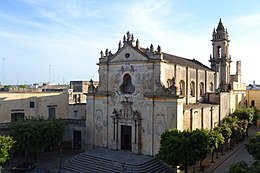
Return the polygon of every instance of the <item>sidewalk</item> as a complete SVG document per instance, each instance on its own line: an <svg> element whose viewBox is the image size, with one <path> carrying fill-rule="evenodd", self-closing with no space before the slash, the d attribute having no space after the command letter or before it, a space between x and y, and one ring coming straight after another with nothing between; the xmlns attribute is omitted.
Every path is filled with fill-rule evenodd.
<svg viewBox="0 0 260 173"><path fill-rule="evenodd" d="M250 138L256 136L254 135L258 132L260 132L260 128L255 126L254 126L250 128L248 132L249 138L246 139L246 140L240 143L234 145L236 146L231 149L233 150L228 149L224 150L224 156L223 154L222 156L220 151L218 155L218 160L216 157L216 152L214 155L214 163L211 162L211 154L208 154L208 155L205 160L204 158L203 165L205 165L204 173L210 173L212 172L230 157L237 151L247 143L249 139ZM202 173L204 171L200 171L200 165L198 162L196 165L190 168L189 169L189 173L193 173L195 168L195 172L200 172Z"/></svg>

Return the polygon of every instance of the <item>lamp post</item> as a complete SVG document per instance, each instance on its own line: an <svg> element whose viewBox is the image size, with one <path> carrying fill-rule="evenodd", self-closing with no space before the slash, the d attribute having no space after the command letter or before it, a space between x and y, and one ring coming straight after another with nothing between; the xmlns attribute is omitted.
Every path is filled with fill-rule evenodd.
<svg viewBox="0 0 260 173"><path fill-rule="evenodd" d="M59 149L60 153L60 164L59 173L61 171L62 165L62 148Z"/></svg>

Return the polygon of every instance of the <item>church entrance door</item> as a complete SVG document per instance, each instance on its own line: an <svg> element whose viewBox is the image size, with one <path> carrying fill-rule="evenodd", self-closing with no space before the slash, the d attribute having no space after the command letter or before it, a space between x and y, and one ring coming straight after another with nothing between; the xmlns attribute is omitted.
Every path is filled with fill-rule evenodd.
<svg viewBox="0 0 260 173"><path fill-rule="evenodd" d="M132 143L131 138L132 138L131 133L131 126L121 125L121 149L124 150L130 150L130 152L132 148L131 143Z"/></svg>
<svg viewBox="0 0 260 173"><path fill-rule="evenodd" d="M74 131L73 134L74 132L73 137L74 143L74 147L72 147L76 150L81 150L81 131Z"/></svg>

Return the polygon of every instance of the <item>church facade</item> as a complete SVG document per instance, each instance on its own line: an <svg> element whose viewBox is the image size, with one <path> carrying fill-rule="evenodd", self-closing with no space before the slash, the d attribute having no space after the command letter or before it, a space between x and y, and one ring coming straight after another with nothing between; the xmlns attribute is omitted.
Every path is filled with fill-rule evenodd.
<svg viewBox="0 0 260 173"><path fill-rule="evenodd" d="M113 54L109 51L102 52L97 65L99 66L99 83L97 87L90 84L87 97L86 136L86 148L101 147L105 147L117 150L128 150L139 154L154 155L158 152L160 144L160 136L167 128L176 128L181 130L188 129L193 130L197 128L204 128L211 129L218 125L224 117L230 114L235 108L232 107L243 105L244 90L239 83L241 83L241 70L239 69L235 75L230 75L230 70L231 58L228 51L229 43L228 34L220 19L217 29L213 31L212 45L213 47L213 56L210 56L211 67L210 68L194 59L188 59L162 52L161 47L155 47L151 44L149 48L145 49L141 47L138 39L135 40L134 36L128 32L123 38L123 42L119 42L117 52ZM237 67L241 68L241 62L237 62ZM236 104L232 103L235 99ZM236 90L232 89L236 86Z"/></svg>

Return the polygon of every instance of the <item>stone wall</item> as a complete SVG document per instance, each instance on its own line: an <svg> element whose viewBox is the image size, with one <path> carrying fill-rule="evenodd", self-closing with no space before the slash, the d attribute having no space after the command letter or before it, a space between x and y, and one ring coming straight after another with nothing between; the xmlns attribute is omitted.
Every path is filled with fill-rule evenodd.
<svg viewBox="0 0 260 173"><path fill-rule="evenodd" d="M43 117L48 118L48 113L49 115L48 108L51 106L55 107L56 113L56 118L67 118L68 116L68 93L0 93L0 106L1 122L3 123L7 122L11 122L11 113L16 112L23 112L25 116L39 117ZM34 102L34 107L30 107L30 102Z"/></svg>
<svg viewBox="0 0 260 173"><path fill-rule="evenodd" d="M253 106L259 110L260 110L260 90L247 90L246 93L246 98L247 106Z"/></svg>
<svg viewBox="0 0 260 173"><path fill-rule="evenodd" d="M94 104L92 95L88 97L87 106L88 114L87 112L86 123L87 124L86 131L87 135L86 138L88 147L98 146L101 147L107 147L115 149L121 149L121 126L124 125L131 126L132 131L132 135L131 139L132 143L132 152L153 155L158 152L160 144L160 136L166 129L171 128L177 128L177 104L176 99L172 98L150 97L143 97L142 95L130 96L117 95L109 97L109 102L106 102L107 98L103 96L99 96L95 97L95 102ZM128 97L127 101L132 103L132 110L140 113L141 121L138 131L134 131L137 127L137 122L130 117L122 117L118 119L118 124L116 124L114 119L112 118L114 114L113 111L116 110L123 110L122 102L126 101L124 97ZM89 106L92 102L94 105ZM94 108L94 111L90 110ZM92 101L90 98L92 97Z"/></svg>
<svg viewBox="0 0 260 173"><path fill-rule="evenodd" d="M211 129L215 127L219 124L220 119L219 118L219 107L218 105L206 104L197 104L195 105L188 105L184 106L183 123L184 129L187 129L192 130L204 128L207 129Z"/></svg>

